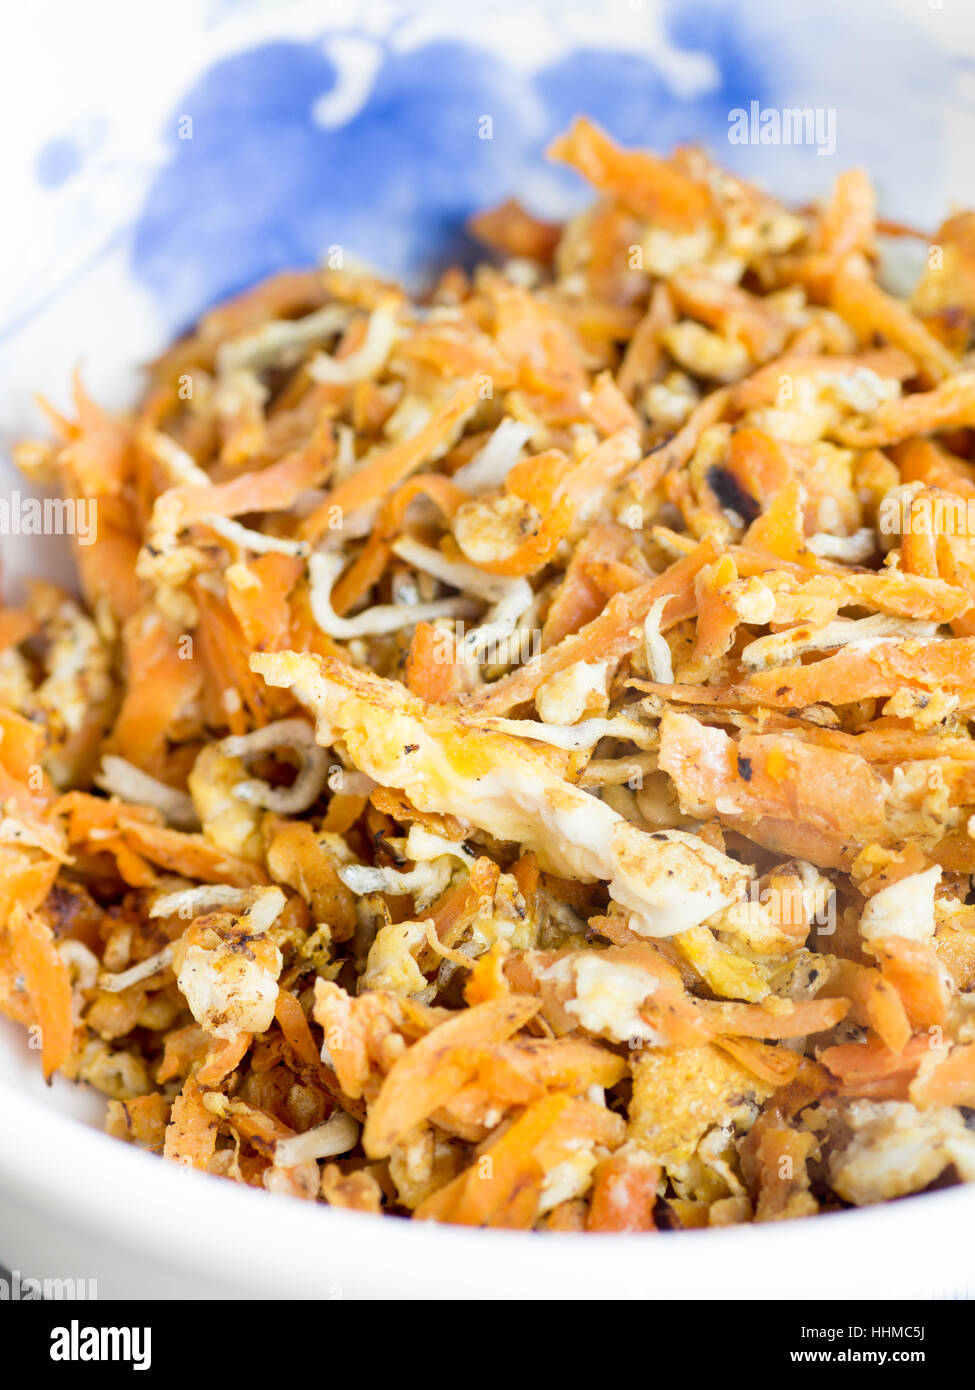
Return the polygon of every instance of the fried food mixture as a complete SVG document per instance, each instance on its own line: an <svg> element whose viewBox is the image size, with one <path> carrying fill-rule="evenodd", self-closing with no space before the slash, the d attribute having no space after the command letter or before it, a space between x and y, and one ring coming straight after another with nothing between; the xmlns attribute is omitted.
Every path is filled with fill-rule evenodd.
<svg viewBox="0 0 975 1390"><path fill-rule="evenodd" d="M38 581L24 606L0 610L0 1008L29 1028L45 1068L105 1092L111 1134L209 1174L335 1206L471 1225L600 1232L711 1226L811 1215L975 1178L975 904L975 505L975 214L955 214L931 239L879 223L868 177L845 172L821 209L793 212L690 149L667 158L623 149L583 118L551 150L595 186L595 205L560 228L510 202L473 220L494 263L448 271L422 300L359 268L281 274L216 310L157 362L134 415L109 417L76 385L76 419L51 414L60 442L22 444L16 460L31 480L59 483L66 502L97 502L97 535L76 537L81 602ZM893 241L920 248L924 273L906 298L885 287L878 248Z"/></svg>

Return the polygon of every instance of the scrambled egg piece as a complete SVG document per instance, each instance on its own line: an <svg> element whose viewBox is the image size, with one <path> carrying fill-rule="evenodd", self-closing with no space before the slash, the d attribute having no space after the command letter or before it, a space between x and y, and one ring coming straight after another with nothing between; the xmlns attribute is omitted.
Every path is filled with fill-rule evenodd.
<svg viewBox="0 0 975 1390"><path fill-rule="evenodd" d="M522 542L537 531L540 521L540 514L530 503L514 495L496 495L461 504L454 519L454 536L464 556L475 564L500 560L515 551Z"/></svg>
<svg viewBox="0 0 975 1390"><path fill-rule="evenodd" d="M267 929L282 910L286 898L278 887L261 890L255 904L237 918L221 912L196 919L173 951L178 985L194 1018L209 1034L232 1041L242 1032L259 1033L268 1029L273 1021L283 957L278 947L267 934Z"/></svg>
<svg viewBox="0 0 975 1390"><path fill-rule="evenodd" d="M910 1104L898 1102L877 1103L867 1100L855 1100L846 1107L842 1118L852 1131L851 1140L832 1154L829 1163L830 1180L838 1195L859 1206L886 1201L918 1191L934 1181L952 1164L963 1182L975 1179L975 1135L968 1130L960 1113L954 1108L922 1113Z"/></svg>
<svg viewBox="0 0 975 1390"><path fill-rule="evenodd" d="M935 866L921 873L907 876L880 890L865 904L860 921L860 934L867 943L890 936L905 937L920 942L931 941L935 932L935 916L934 895L942 873L940 867Z"/></svg>
<svg viewBox="0 0 975 1390"><path fill-rule="evenodd" d="M606 661L591 663L580 661L557 673L540 687L535 698L536 711L544 723L555 725L574 725L585 717L604 714L610 705L606 687L608 666Z"/></svg>
<svg viewBox="0 0 975 1390"><path fill-rule="evenodd" d="M566 1011L576 1016L581 1027L597 1036L604 1036L615 1042L628 1042L633 1038L652 1042L658 1040L657 1032L639 1015L639 1007L655 989L657 982L648 972L630 964L607 961L597 952L580 952L569 964L574 976L575 997L566 1003Z"/></svg>
<svg viewBox="0 0 975 1390"><path fill-rule="evenodd" d="M563 877L608 881L611 896L632 914L632 929L646 936L669 936L690 928L742 896L751 876L748 869L691 835L676 831L641 832L606 804L563 779L563 758L553 750L536 748L477 719L412 698L402 686L334 660L306 654L276 653L252 656L252 666L270 685L287 687L317 715L317 738L325 746L342 737L356 766L383 785L403 790L419 810L453 814L500 839L517 842L534 851L545 868Z"/></svg>
<svg viewBox="0 0 975 1390"><path fill-rule="evenodd" d="M766 1100L775 1088L774 1084L760 1079L712 1043L696 1047L648 1049L633 1062L633 1090L628 1137L667 1167L689 1161L706 1133L714 1127L733 1123L747 1128L754 1116L755 1106Z"/></svg>
<svg viewBox="0 0 975 1390"><path fill-rule="evenodd" d="M263 809L236 796L236 788L248 781L249 775L242 759L225 754L218 744L208 744L200 752L189 775L188 784L194 807L207 838L225 852L258 861L262 853L260 829Z"/></svg>
<svg viewBox="0 0 975 1390"><path fill-rule="evenodd" d="M725 338L693 320L684 320L661 332L661 339L677 362L692 374L723 382L734 381L745 375L750 365L748 350L739 342Z"/></svg>
<svg viewBox="0 0 975 1390"><path fill-rule="evenodd" d="M429 983L419 967L416 956L426 943L426 927L423 921L410 920L398 923L388 923L380 928L369 951L366 966L360 981L360 989L380 989L406 996L421 996L428 988Z"/></svg>

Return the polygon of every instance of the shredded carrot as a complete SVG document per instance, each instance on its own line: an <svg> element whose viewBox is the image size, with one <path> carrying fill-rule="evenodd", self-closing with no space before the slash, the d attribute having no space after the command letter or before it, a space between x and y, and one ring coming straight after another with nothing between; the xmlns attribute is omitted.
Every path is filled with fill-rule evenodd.
<svg viewBox="0 0 975 1390"><path fill-rule="evenodd" d="M822 213L817 231L821 247L839 263L855 251L870 252L873 247L876 228L876 197L868 174L862 168L841 172L836 180L831 196Z"/></svg>
<svg viewBox="0 0 975 1390"><path fill-rule="evenodd" d="M456 700L464 691L463 667L455 660L444 655L444 635L427 622L421 622L415 628L407 660L405 676L408 688L428 702L435 703Z"/></svg>
<svg viewBox="0 0 975 1390"><path fill-rule="evenodd" d="M157 621L145 617L133 619L134 627L127 632L126 651L129 682L111 735L112 743L120 755L136 765L154 771L162 766L169 732L175 722L200 694L201 677L198 666L181 651L178 637Z"/></svg>
<svg viewBox="0 0 975 1390"><path fill-rule="evenodd" d="M425 426L406 442L389 448L367 463L345 482L338 485L305 521L301 530L308 540L317 541L325 533L331 518L343 516L384 498L389 491L422 465L430 454L458 425L478 400L474 384L462 384Z"/></svg>
<svg viewBox="0 0 975 1390"><path fill-rule="evenodd" d="M954 375L958 368L957 359L901 302L888 294L867 276L841 270L833 279L832 304L835 310L860 333L861 338L868 343L874 335L881 335L892 345L908 353L917 361L927 384L936 384Z"/></svg>
<svg viewBox="0 0 975 1390"><path fill-rule="evenodd" d="M909 1094L911 1101L921 1109L927 1109L948 1106L970 1105L975 1094L975 1044L966 1043L953 1046L947 1056L940 1057L934 1052L935 1064L930 1070L924 1071L911 1083Z"/></svg>
<svg viewBox="0 0 975 1390"><path fill-rule="evenodd" d="M203 1101L205 1090L191 1077L185 1084L173 1103L164 1143L164 1156L188 1167L205 1170L214 1156L218 1134L218 1123L214 1115L205 1108Z"/></svg>
<svg viewBox="0 0 975 1390"><path fill-rule="evenodd" d="M634 486L648 490L656 486L669 470L682 468L691 458L703 432L719 421L726 411L730 398L730 392L723 388L709 393L692 411L685 424L668 440L662 443L651 452L633 472L632 479Z"/></svg>
<svg viewBox="0 0 975 1390"><path fill-rule="evenodd" d="M275 1015L289 1044L297 1056L305 1065L316 1066L319 1060L319 1051L315 1045L305 1013L296 997L289 991L280 989L275 1008Z"/></svg>
<svg viewBox="0 0 975 1390"><path fill-rule="evenodd" d="M878 959L883 977L897 992L908 1018L913 1026L920 1029L938 1027L945 1023L948 1004L937 956L932 948L902 937L888 936L871 948Z"/></svg>
<svg viewBox="0 0 975 1390"><path fill-rule="evenodd" d="M388 1156L398 1139L431 1114L459 1088L470 1072L469 1048L504 1040L530 1019L538 1010L537 1000L506 996L467 1009L420 1040L395 1063L371 1109L363 1141L367 1153L374 1158Z"/></svg>
<svg viewBox="0 0 975 1390"><path fill-rule="evenodd" d="M604 1160L594 1177L593 1192L587 1220L587 1230L601 1232L647 1232L655 1230L654 1207L662 1170L655 1164L636 1162L632 1159L617 1156Z"/></svg>
<svg viewBox="0 0 975 1390"><path fill-rule="evenodd" d="M633 400L639 387L645 387L661 375L667 358L660 341L660 334L674 323L676 317L672 301L665 285L659 282L654 286L647 311L634 330L625 352L617 377L618 388L626 399Z"/></svg>
<svg viewBox="0 0 975 1390"><path fill-rule="evenodd" d="M560 237L561 229L558 225L540 220L527 211L517 200L509 199L497 207L480 213L470 219L468 225L471 232L479 241L510 256L516 256L545 262L549 261Z"/></svg>
<svg viewBox="0 0 975 1390"><path fill-rule="evenodd" d="M367 543L348 571L339 578L332 592L332 603L336 613L343 614L358 603L378 581L389 561L392 552L390 542L401 532L409 507L416 497L423 495L438 505L444 517L451 518L465 498L465 494L442 475L421 474L407 481L395 491L380 511Z"/></svg>
<svg viewBox="0 0 975 1390"><path fill-rule="evenodd" d="M118 816L118 827L125 840L135 851L162 868L204 882L248 886L261 881L262 873L254 864L221 850L201 835L185 833L135 819L129 814Z"/></svg>
<svg viewBox="0 0 975 1390"><path fill-rule="evenodd" d="M800 1059L786 1048L772 1045L744 1037L730 1038L717 1037L714 1042L761 1079L785 1086L793 1080L799 1071Z"/></svg>
<svg viewBox="0 0 975 1390"><path fill-rule="evenodd" d="M531 699L539 687L554 675L579 661L622 657L640 641L639 625L658 599L673 594L674 600L668 607L668 620L675 622L693 610L693 595L688 593L687 584L699 570L717 555L717 546L705 539L688 558L678 561L658 577L611 601L599 616L528 662L516 673L496 683L484 692L475 694L469 702L472 708L485 713L503 713Z"/></svg>
<svg viewBox="0 0 975 1390"><path fill-rule="evenodd" d="M63 1063L71 1050L74 1028L72 1017L72 992L67 964L58 952L51 929L36 911L27 910L20 902L16 902L9 913L6 929L9 933L14 967L23 978L23 984L39 1028L44 1076L47 1081Z"/></svg>
<svg viewBox="0 0 975 1390"><path fill-rule="evenodd" d="M180 486L163 493L157 505L155 521L161 528L184 528L211 516L230 518L245 514L289 509L301 494L316 485L325 472L330 452L330 440L328 446L291 454L262 470L243 474L222 484Z"/></svg>
<svg viewBox="0 0 975 1390"><path fill-rule="evenodd" d="M834 1045L820 1053L819 1060L835 1076L848 1085L858 1085L870 1083L896 1081L913 1075L930 1045L930 1040L925 1035L913 1038L909 1044L898 1052L893 1052L877 1038L860 1043L849 1043Z"/></svg>
<svg viewBox="0 0 975 1390"><path fill-rule="evenodd" d="M241 1032L235 1038L228 1040L219 1040L216 1046L210 1051L196 1074L196 1081L202 1085L214 1086L225 1080L240 1063L248 1051L253 1040L252 1034Z"/></svg>
<svg viewBox="0 0 975 1390"><path fill-rule="evenodd" d="M679 227L691 225L707 217L710 211L710 199L706 188L690 179L667 162L645 152L624 152L592 121L578 116L569 133L550 146L549 156L571 164L601 192L615 196L648 221Z"/></svg>

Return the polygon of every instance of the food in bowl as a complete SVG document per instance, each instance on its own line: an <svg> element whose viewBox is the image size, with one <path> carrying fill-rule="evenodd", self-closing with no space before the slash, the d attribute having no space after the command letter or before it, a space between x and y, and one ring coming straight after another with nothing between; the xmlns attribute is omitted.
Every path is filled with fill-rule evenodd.
<svg viewBox="0 0 975 1390"><path fill-rule="evenodd" d="M690 149L665 158L621 148L582 118L552 149L596 187L597 203L562 228L509 202L472 222L496 263L447 270L424 299L357 267L283 273L215 310L153 365L142 404L125 418L106 415L76 382L74 420L49 412L60 441L22 443L16 461L31 480L60 485L82 599L38 580L23 605L1 611L0 1005L28 1028L44 1068L106 1093L108 1132L179 1163L277 1192L367 1212L522 1229L649 1232L813 1215L975 1177L974 905L975 511L975 215L955 214L933 239L919 283L904 297L878 281L878 235L915 236L878 222L869 178L845 172L822 208L795 212Z"/></svg>

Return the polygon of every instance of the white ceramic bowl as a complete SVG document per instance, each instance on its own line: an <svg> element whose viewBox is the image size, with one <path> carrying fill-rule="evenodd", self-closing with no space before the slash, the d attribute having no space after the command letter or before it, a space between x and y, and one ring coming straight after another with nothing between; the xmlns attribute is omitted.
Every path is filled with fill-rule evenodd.
<svg viewBox="0 0 975 1390"><path fill-rule="evenodd" d="M876 175L887 214L933 227L950 201L975 202L973 73L975 10L944 0L614 0L598 7L575 0L494 0L490 7L380 3L368 9L342 0L286 4L41 0L6 12L0 29L0 118L5 215L0 221L0 448L41 428L32 392L66 404L70 370L79 363L90 391L111 406L133 395L137 367L212 301L288 263L307 263L336 243L408 278L467 248L459 229L465 213L515 192L542 213L561 213L585 196L571 178L545 168L539 151L575 111L588 111L624 140L660 145L704 139L727 162L795 199L821 194L840 168L863 163ZM0 1021L0 1261L30 1277L96 1279L100 1296L652 1298L970 1296L975 1278L967 1231L975 1219L975 1190L960 1189L801 1223L633 1238L475 1232L364 1217L277 1198L176 1169L100 1134L100 1100L59 1080L47 1089L21 1029ZM810 144L731 144L728 133L755 102L760 111L805 106L820 114ZM5 588L31 572L71 579L60 538L2 540ZM23 488L4 460L0 489Z"/></svg>
<svg viewBox="0 0 975 1390"><path fill-rule="evenodd" d="M594 1299L823 1299L971 1297L970 1225L975 1204L965 1191L930 1194L893 1205L792 1223L641 1237L531 1234L468 1230L380 1218L317 1207L183 1171L74 1123L31 1097L2 1096L4 1129L0 1145L0 1241L9 1266L36 1277L96 1280L99 1297L195 1298Z"/></svg>

